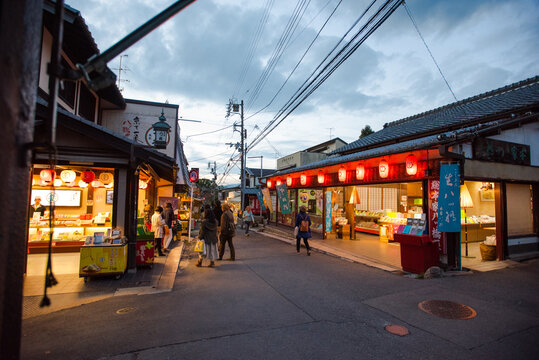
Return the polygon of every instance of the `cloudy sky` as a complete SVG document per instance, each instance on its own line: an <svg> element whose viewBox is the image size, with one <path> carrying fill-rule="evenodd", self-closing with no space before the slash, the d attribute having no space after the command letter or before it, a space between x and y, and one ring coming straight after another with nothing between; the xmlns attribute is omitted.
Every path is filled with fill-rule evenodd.
<svg viewBox="0 0 539 360"><path fill-rule="evenodd" d="M181 117L203 121L199 123L180 122L182 139L190 167L199 167L203 178L211 178L208 162L217 162L218 181L222 184L238 183L239 168L235 167L223 178L234 149L226 144L240 142L240 134L233 131L232 124L240 121L238 114L225 118L228 99L245 102L245 123L248 145L273 119L282 120L277 114L363 13L372 0L199 0L126 51L121 64L130 70L122 74L123 95L127 98L179 104ZM263 156L263 168L275 168L277 158L337 137L347 142L356 140L365 124L377 131L386 123L454 102L454 98L423 43L404 7L400 6L330 77L248 153L250 157ZM458 100L501 87L539 74L539 0L408 0L406 4L430 50ZM101 51L105 50L138 26L174 2L169 0L66 0L67 4L80 10ZM344 39L348 41L384 1L379 0ZM247 167L260 167L260 158L247 159ZM113 69L120 67L118 58L108 64Z"/></svg>

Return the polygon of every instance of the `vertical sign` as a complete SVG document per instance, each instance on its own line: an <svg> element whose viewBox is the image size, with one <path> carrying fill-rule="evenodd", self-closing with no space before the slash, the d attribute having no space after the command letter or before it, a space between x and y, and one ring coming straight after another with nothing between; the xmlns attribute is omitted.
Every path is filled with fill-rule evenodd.
<svg viewBox="0 0 539 360"><path fill-rule="evenodd" d="M460 213L460 181L459 164L442 164L440 170L440 184L438 206L438 232L461 232Z"/></svg>
<svg viewBox="0 0 539 360"><path fill-rule="evenodd" d="M260 204L260 207L261 211L265 211L265 203L263 197L262 191L259 189L255 189L256 193L256 195Z"/></svg>
<svg viewBox="0 0 539 360"><path fill-rule="evenodd" d="M327 191L326 194L326 219L325 217L326 225L326 232L331 232L331 228L332 222L331 223L332 213L332 191Z"/></svg>
<svg viewBox="0 0 539 360"><path fill-rule="evenodd" d="M290 204L287 187L286 184L283 184L276 186L279 201L280 211L283 214L290 214L291 212Z"/></svg>
<svg viewBox="0 0 539 360"><path fill-rule="evenodd" d="M447 253L446 245L443 238L443 234L439 232L438 227L439 190L440 186L440 180L428 180L429 212L429 224L430 234L434 242L438 242L440 249L444 254Z"/></svg>
<svg viewBox="0 0 539 360"><path fill-rule="evenodd" d="M270 193L268 188L263 188L262 191L263 197L263 201L265 205L269 210L271 212L273 212L271 201Z"/></svg>

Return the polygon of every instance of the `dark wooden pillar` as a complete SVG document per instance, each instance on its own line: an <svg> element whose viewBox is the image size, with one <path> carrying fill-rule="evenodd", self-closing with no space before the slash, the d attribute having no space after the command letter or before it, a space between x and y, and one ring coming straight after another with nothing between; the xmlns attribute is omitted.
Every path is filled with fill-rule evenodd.
<svg viewBox="0 0 539 360"><path fill-rule="evenodd" d="M495 184L495 204L496 238L496 251L498 260L504 260L508 254L507 221L506 191L506 182L501 182Z"/></svg>
<svg viewBox="0 0 539 360"><path fill-rule="evenodd" d="M0 358L5 359L18 359L20 355L23 274L26 260L26 241L28 230L27 221L30 161L30 149L29 144L33 142L35 106L39 69L42 14L42 0L0 1L0 95L0 153L0 166L2 173L0 180L0 217L1 221L0 230Z"/></svg>

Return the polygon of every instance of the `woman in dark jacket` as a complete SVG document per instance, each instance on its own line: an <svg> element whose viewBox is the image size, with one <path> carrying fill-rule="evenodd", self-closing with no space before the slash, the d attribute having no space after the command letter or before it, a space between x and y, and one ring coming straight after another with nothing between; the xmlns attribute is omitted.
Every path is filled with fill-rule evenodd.
<svg viewBox="0 0 539 360"><path fill-rule="evenodd" d="M203 239L205 243L205 254L201 253L199 255L199 259L196 265L198 267L202 266L202 262L204 257L210 260L209 268L215 265L214 261L218 258L217 243L218 240L217 235L217 221L213 211L209 205L204 205L204 220L202 221L201 228L199 234L199 239Z"/></svg>
<svg viewBox="0 0 539 360"><path fill-rule="evenodd" d="M307 239L312 237L310 229L311 223L310 217L306 212L306 207L301 205L300 212L296 217L295 226L298 227L298 232L296 238L296 243L297 253L300 254L300 245L301 239L303 239L305 246L307 250L307 255L310 256L310 247Z"/></svg>

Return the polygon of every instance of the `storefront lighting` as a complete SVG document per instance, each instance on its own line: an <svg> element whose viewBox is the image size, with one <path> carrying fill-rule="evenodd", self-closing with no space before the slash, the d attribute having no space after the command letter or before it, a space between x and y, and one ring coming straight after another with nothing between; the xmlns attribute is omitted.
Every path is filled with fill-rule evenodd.
<svg viewBox="0 0 539 360"><path fill-rule="evenodd" d="M75 186L76 182L75 184L75 181L73 181L71 182L65 183L64 185L68 187L72 187Z"/></svg>
<svg viewBox="0 0 539 360"><path fill-rule="evenodd" d="M41 181L40 179L38 185L41 186L45 187L50 185L52 183L47 181L41 179Z"/></svg>
<svg viewBox="0 0 539 360"><path fill-rule="evenodd" d="M167 145L169 134L171 127L166 121L166 119L164 115L164 111L162 111L162 115L158 117L159 121L153 124L152 128L154 132L154 140L153 144L156 149L165 149Z"/></svg>
<svg viewBox="0 0 539 360"><path fill-rule="evenodd" d="M99 175L99 181L100 181L105 185L111 183L113 180L113 174L108 172L104 172Z"/></svg>
<svg viewBox="0 0 539 360"><path fill-rule="evenodd" d="M36 185L35 184L35 180L36 179L32 178L32 186Z"/></svg>
<svg viewBox="0 0 539 360"><path fill-rule="evenodd" d="M91 182L92 187L95 188L99 188L104 186L104 185L101 181L97 180L95 180Z"/></svg>
<svg viewBox="0 0 539 360"><path fill-rule="evenodd" d="M148 183L142 180L139 180L139 189L146 190L148 187Z"/></svg>
<svg viewBox="0 0 539 360"><path fill-rule="evenodd" d="M55 187L59 187L62 186L63 182L61 179L55 179L53 182L53 186Z"/></svg>
<svg viewBox="0 0 539 360"><path fill-rule="evenodd" d="M280 186L282 183L280 179L277 179L276 182L276 186Z"/></svg>
<svg viewBox="0 0 539 360"><path fill-rule="evenodd" d="M87 183L82 180L80 180L78 184L80 186L78 187L85 188L88 186L88 183Z"/></svg>
<svg viewBox="0 0 539 360"><path fill-rule="evenodd" d="M360 200L358 191L356 186L353 186L351 196L349 200L349 203L352 204L360 204Z"/></svg>
<svg viewBox="0 0 539 360"><path fill-rule="evenodd" d="M356 179L359 180L364 180L365 174L365 168L363 164L359 164L356 168Z"/></svg>
<svg viewBox="0 0 539 360"><path fill-rule="evenodd" d="M113 188L114 184L113 182L108 183L110 184L105 184L104 187L108 189Z"/></svg>
<svg viewBox="0 0 539 360"><path fill-rule="evenodd" d="M318 173L317 179L319 184L323 184L325 179L325 177L324 172L320 170Z"/></svg>
<svg viewBox="0 0 539 360"><path fill-rule="evenodd" d="M408 175L416 175L417 171L417 159L415 155L413 154L411 154L407 156L406 161L406 171Z"/></svg>
<svg viewBox="0 0 539 360"><path fill-rule="evenodd" d="M75 171L71 170L63 170L60 174L60 178L63 182L67 183L71 183L72 182L76 179L76 175Z"/></svg>
<svg viewBox="0 0 539 360"><path fill-rule="evenodd" d="M273 180L268 179L266 183L267 187L270 188L271 188L273 184L272 181Z"/></svg>
<svg viewBox="0 0 539 360"><path fill-rule="evenodd" d="M307 176L305 174L301 174L300 177L300 184L302 185L306 185L307 181Z"/></svg>
<svg viewBox="0 0 539 360"><path fill-rule="evenodd" d="M389 167L388 162L384 159L382 159L379 164L379 174L380 178L387 178L389 173Z"/></svg>
<svg viewBox="0 0 539 360"><path fill-rule="evenodd" d="M292 186L292 177L290 176L289 175L286 179L287 186Z"/></svg>
<svg viewBox="0 0 539 360"><path fill-rule="evenodd" d="M42 169L40 173L40 179L46 182L50 182L54 181L56 174L54 170L50 169Z"/></svg>
<svg viewBox="0 0 539 360"><path fill-rule="evenodd" d="M88 171L83 171L81 174L81 180L87 183L90 183L95 180L95 174L93 171L87 170Z"/></svg>
<svg viewBox="0 0 539 360"><path fill-rule="evenodd" d="M341 183L342 182L346 181L346 168L342 167L338 170L338 179Z"/></svg>

